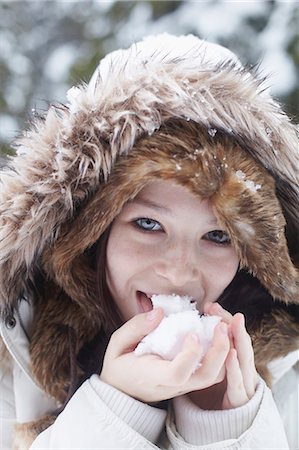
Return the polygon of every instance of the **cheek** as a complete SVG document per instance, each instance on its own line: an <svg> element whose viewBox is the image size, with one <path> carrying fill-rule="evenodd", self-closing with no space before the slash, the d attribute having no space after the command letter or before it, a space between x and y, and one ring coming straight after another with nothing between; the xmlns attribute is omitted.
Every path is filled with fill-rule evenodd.
<svg viewBox="0 0 299 450"><path fill-rule="evenodd" d="M117 237L118 234L114 228L112 228L108 241L107 245L106 256L106 277L109 288L113 296L115 297L115 291L119 289L121 284L125 266L123 262L123 253L121 252L122 240Z"/></svg>
<svg viewBox="0 0 299 450"><path fill-rule="evenodd" d="M217 301L217 300L224 290L230 283L233 279L238 269L239 265L239 261L235 253L233 251L224 257L220 257L215 259L214 261L210 261L206 266L207 281L209 289L208 288L209 298L210 301Z"/></svg>
<svg viewBox="0 0 299 450"><path fill-rule="evenodd" d="M222 269L224 278L228 281L228 285L231 282L235 275L238 269L239 265L239 260L234 250L231 249L230 253L225 260Z"/></svg>
<svg viewBox="0 0 299 450"><path fill-rule="evenodd" d="M111 291L115 294L117 292L123 292L131 278L136 274L141 266L143 257L142 251L136 247L132 241L125 233L121 233L122 230L115 226L111 233L107 245L107 281Z"/></svg>

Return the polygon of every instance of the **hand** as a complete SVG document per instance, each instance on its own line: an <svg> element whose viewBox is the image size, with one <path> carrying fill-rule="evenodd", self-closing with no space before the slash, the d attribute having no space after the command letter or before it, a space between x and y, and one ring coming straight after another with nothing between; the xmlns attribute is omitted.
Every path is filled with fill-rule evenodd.
<svg viewBox="0 0 299 450"><path fill-rule="evenodd" d="M172 398L179 395L208 387L223 380L225 373L224 365L230 350L230 344L226 322L222 322L216 326L212 345L205 356L201 366L197 369L198 361L201 354L200 343L196 335L187 335L182 349L172 361L165 360L155 355L136 356L133 351L143 337L158 326L163 317L163 309L157 309L147 313L137 315L127 322L112 335L105 354L102 371L100 375L101 380L111 385L134 398L144 402L156 402Z"/></svg>
<svg viewBox="0 0 299 450"><path fill-rule="evenodd" d="M225 362L226 376L222 383L219 384L200 392L195 392L189 395L197 405L204 409L229 409L241 406L248 402L253 396L255 392L258 378L254 362L254 355L250 337L246 330L243 314L238 313L233 316L216 303L210 303L204 306L204 312L208 314L220 316L229 326L229 333L231 344L231 348Z"/></svg>

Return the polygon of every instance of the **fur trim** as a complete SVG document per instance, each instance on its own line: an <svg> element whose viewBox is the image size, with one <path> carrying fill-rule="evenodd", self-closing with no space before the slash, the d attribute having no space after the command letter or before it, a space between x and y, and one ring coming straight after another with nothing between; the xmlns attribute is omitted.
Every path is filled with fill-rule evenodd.
<svg viewBox="0 0 299 450"><path fill-rule="evenodd" d="M15 424L14 440L12 450L29 450L32 444L38 435L43 431L53 424L56 418L55 416L48 415L39 420L31 422Z"/></svg>

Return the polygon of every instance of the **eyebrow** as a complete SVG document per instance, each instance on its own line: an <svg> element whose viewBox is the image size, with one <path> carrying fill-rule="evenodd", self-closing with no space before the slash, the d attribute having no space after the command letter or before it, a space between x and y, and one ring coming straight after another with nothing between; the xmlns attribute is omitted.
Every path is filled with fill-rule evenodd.
<svg viewBox="0 0 299 450"><path fill-rule="evenodd" d="M159 203L157 203L142 197L137 197L135 198L128 203L131 204L137 204L161 211L170 215L173 215L173 213L171 209Z"/></svg>

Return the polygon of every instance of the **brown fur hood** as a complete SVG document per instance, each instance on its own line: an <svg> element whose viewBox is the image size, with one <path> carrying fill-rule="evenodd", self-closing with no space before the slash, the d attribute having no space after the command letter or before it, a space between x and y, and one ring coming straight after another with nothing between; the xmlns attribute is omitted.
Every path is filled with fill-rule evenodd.
<svg viewBox="0 0 299 450"><path fill-rule="evenodd" d="M38 278L45 289L37 304L36 322L31 341L32 365L36 378L48 393L62 401L70 378L68 362L70 329L75 342L76 352L96 335L105 321L105 315L95 293L95 275L92 248L127 201L136 195L147 182L158 178L174 180L197 194L211 199L220 223L225 225L230 233L244 270L255 276L247 279L246 289L252 291L252 303L242 306L242 289L239 298L230 302L231 310L253 310L256 318L248 324L253 337L258 363L285 354L299 346L298 297L299 276L295 266L299 245L298 135L294 125L264 90L257 74L242 67L234 55L222 48L203 42L192 36L178 38L162 35L132 46L129 50L115 52L104 59L89 85L82 85L69 91L67 105L51 106L45 117L39 118L17 143L18 154L2 174L0 246L0 303L2 320L8 321L23 294L36 286ZM170 141L178 146L175 153L169 146Z"/></svg>

